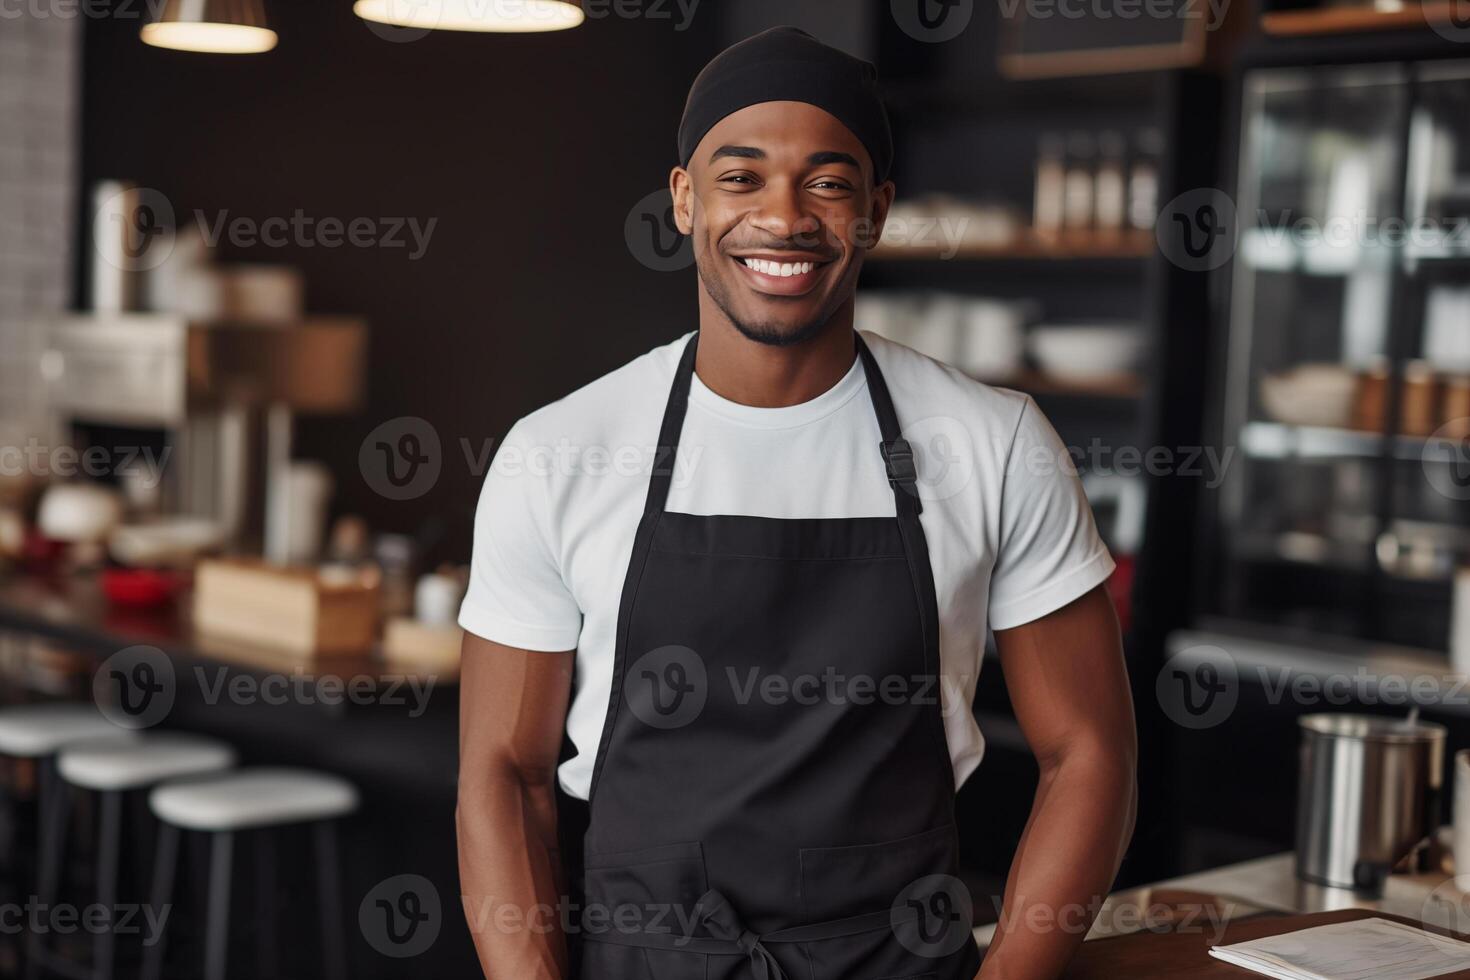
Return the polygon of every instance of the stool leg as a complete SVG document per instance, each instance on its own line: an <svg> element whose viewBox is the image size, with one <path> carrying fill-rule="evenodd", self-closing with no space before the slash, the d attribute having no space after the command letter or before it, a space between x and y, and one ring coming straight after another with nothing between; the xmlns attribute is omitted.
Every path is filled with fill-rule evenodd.
<svg viewBox="0 0 1470 980"><path fill-rule="evenodd" d="M99 831L97 900L107 915L106 928L95 934L93 972L95 980L112 980L116 935L114 931L121 824L122 792L102 792L101 797L101 815Z"/></svg>
<svg viewBox="0 0 1470 980"><path fill-rule="evenodd" d="M38 763L39 773L38 819L41 850L38 871L36 897L40 906L48 908L56 899L60 883L69 805L69 797L64 784L56 770L54 760L48 759ZM25 976L27 980L35 980L40 974L44 952L44 930L33 930L28 938Z"/></svg>
<svg viewBox="0 0 1470 980"><path fill-rule="evenodd" d="M226 973L226 959L228 943L228 927L232 872L233 832L215 832L211 849L207 914L204 980L224 980Z"/></svg>
<svg viewBox="0 0 1470 980"><path fill-rule="evenodd" d="M256 852L254 864L256 869L256 914L260 929L256 947L259 953L257 967L262 977L275 979L279 974L278 937L276 920L280 910L277 901L276 872L277 850L274 831L266 830L257 835L254 841Z"/></svg>
<svg viewBox="0 0 1470 980"><path fill-rule="evenodd" d="M345 938L341 900L341 886L336 821L320 821L314 827L318 866L318 885L325 972L325 980L345 980L346 971L345 954Z"/></svg>
<svg viewBox="0 0 1470 980"><path fill-rule="evenodd" d="M180 828L160 820L154 865L151 904L155 921L165 925L145 952L141 980L160 980L164 959L167 916L171 917L170 903L172 898L180 833Z"/></svg>

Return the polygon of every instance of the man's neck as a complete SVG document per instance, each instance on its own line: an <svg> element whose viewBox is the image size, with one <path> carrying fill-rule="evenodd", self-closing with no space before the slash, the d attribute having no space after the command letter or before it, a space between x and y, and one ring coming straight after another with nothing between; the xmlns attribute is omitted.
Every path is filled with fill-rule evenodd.
<svg viewBox="0 0 1470 980"><path fill-rule="evenodd" d="M851 369L856 353L853 329L853 308L850 302L838 310L818 334L796 345L780 346L761 343L744 336L716 306L701 294L700 331L695 370L701 382L713 392L730 401L756 407L786 407L809 401L836 385Z"/></svg>

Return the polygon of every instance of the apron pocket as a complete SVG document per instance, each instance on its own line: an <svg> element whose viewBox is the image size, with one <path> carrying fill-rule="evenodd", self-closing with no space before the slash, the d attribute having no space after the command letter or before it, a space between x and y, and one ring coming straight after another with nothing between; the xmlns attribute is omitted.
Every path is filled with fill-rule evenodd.
<svg viewBox="0 0 1470 980"><path fill-rule="evenodd" d="M957 870L956 830L951 824L918 834L887 841L840 847L800 849L802 922L820 922L889 909L910 886L926 876L942 874L954 875Z"/></svg>
<svg viewBox="0 0 1470 980"><path fill-rule="evenodd" d="M577 980L707 980L707 955L681 951L647 949L604 943L587 943Z"/></svg>
<svg viewBox="0 0 1470 980"><path fill-rule="evenodd" d="M696 839L685 843L668 843L651 848L586 855L584 864L588 890L582 910L582 927L591 937L600 932L633 933L643 932L685 936L694 928L694 907L709 888L704 871L704 849ZM675 955L690 956L682 951Z"/></svg>
<svg viewBox="0 0 1470 980"><path fill-rule="evenodd" d="M912 836L867 844L827 848L804 848L800 852L803 923L821 922L886 911L894 916L888 923L855 935L803 943L817 980L971 980L979 964L978 951L971 936L972 905L957 875L956 829L950 824Z"/></svg>

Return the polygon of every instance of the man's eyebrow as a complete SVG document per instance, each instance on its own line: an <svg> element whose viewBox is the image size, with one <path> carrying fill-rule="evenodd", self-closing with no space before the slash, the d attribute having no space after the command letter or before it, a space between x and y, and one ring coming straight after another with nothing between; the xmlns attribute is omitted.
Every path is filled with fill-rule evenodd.
<svg viewBox="0 0 1470 980"><path fill-rule="evenodd" d="M763 159L767 156L764 151L758 147L726 145L721 145L709 158L711 163L720 158L726 156L750 159Z"/></svg>
<svg viewBox="0 0 1470 980"><path fill-rule="evenodd" d="M845 164L850 165L856 169L861 169L858 160L850 154L842 151L820 151L810 155L807 159L809 166L818 166L830 164Z"/></svg>
<svg viewBox="0 0 1470 980"><path fill-rule="evenodd" d="M846 152L829 150L816 152L809 155L807 159L808 166L819 166L831 164L845 164L860 170L860 164L854 156ZM764 150L757 147L729 145L722 145L714 151L709 159L711 163L722 157L731 157L747 159L765 159L767 155Z"/></svg>

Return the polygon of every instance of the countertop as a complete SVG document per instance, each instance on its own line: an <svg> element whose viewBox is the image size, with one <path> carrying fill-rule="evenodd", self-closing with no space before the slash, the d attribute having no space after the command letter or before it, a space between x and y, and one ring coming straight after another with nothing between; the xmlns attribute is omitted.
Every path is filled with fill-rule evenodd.
<svg viewBox="0 0 1470 980"><path fill-rule="evenodd" d="M304 658L198 635L189 624L187 601L161 610L122 610L108 603L94 578L81 576L53 578L15 575L0 577L0 633L41 640L99 662L125 647L144 644L160 649L167 657L174 700L160 727L215 735L233 743L247 762L314 766L349 777L366 791L452 801L457 779L457 676L453 673L425 672L382 662L372 650L344 657Z"/></svg>
<svg viewBox="0 0 1470 980"><path fill-rule="evenodd" d="M1207 929L1182 930L1158 935L1128 935L1086 944L1063 974L1065 980L1114 980L1121 977L1137 980L1164 978L1171 980L1247 980L1261 975L1211 957L1209 953L1210 946L1236 944L1304 929L1371 917L1395 919L1416 928L1424 925L1412 918L1359 909L1348 909L1292 916L1269 914L1231 923L1218 931ZM1470 970L1439 975L1438 980L1470 980ZM1450 932L1430 927L1432 932ZM1454 936L1464 940L1463 933Z"/></svg>
<svg viewBox="0 0 1470 980"><path fill-rule="evenodd" d="M168 605L154 609L128 609L108 603L95 576L83 575L48 577L9 575L0 577L0 626L52 639L76 649L110 652L135 643L157 646L174 660L192 664L225 664L242 671L263 675L284 672L309 676L401 683L405 679L432 674L436 685L457 685L457 672L437 669L429 673L418 667L387 663L373 649L342 655L305 657L203 634L192 627L187 593Z"/></svg>
<svg viewBox="0 0 1470 980"><path fill-rule="evenodd" d="M1436 928L1461 933L1470 932L1470 895L1456 887L1456 880L1445 871L1390 875L1380 896L1303 882L1295 876L1295 854L1287 852L1112 893L1106 900L1086 938L1091 941L1146 931L1173 905L1195 904L1197 924L1207 932L1234 921L1264 914L1291 915L1349 910L1382 912ZM989 925L976 929L976 937L982 946L988 946L996 926ZM1458 882L1470 887L1470 879Z"/></svg>

